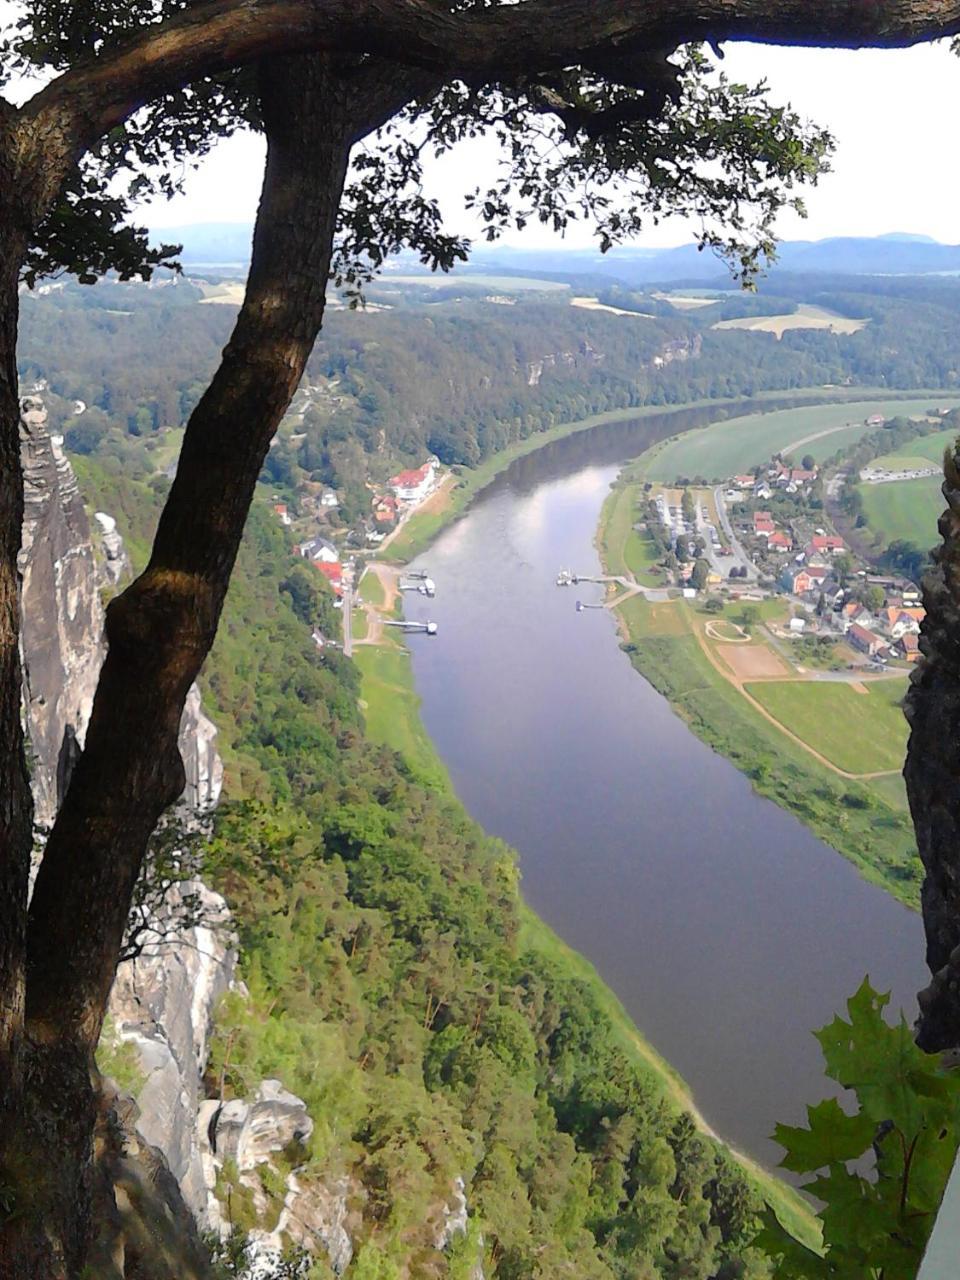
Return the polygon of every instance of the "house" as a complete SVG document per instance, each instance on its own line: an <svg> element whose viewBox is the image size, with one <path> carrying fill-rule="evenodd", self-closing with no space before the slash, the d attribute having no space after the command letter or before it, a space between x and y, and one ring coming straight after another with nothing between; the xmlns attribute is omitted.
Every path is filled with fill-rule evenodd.
<svg viewBox="0 0 960 1280"><path fill-rule="evenodd" d="M871 426L883 426L885 419L881 414L870 415L866 420L866 425Z"/></svg>
<svg viewBox="0 0 960 1280"><path fill-rule="evenodd" d="M341 558L336 547L326 539L317 537L300 544L296 549L297 553L304 558L309 559L315 563L332 564L337 564Z"/></svg>
<svg viewBox="0 0 960 1280"><path fill-rule="evenodd" d="M820 556L832 556L846 549L846 545L842 537L834 535L818 535L813 537L806 550L807 558L816 558Z"/></svg>
<svg viewBox="0 0 960 1280"><path fill-rule="evenodd" d="M786 488L793 492L816 479L818 472L814 470L808 470L804 468L792 468L787 466L782 462L778 462L771 469L770 474L778 488Z"/></svg>
<svg viewBox="0 0 960 1280"><path fill-rule="evenodd" d="M405 470L390 478L388 484L393 490L398 500L414 504L421 502L429 493L434 485L438 461L432 458L417 470Z"/></svg>
<svg viewBox="0 0 960 1280"><path fill-rule="evenodd" d="M336 494L333 490L328 490L323 492L319 500L319 507L326 509L333 509L339 507L339 502Z"/></svg>
<svg viewBox="0 0 960 1280"><path fill-rule="evenodd" d="M797 635L802 635L806 629L806 619L794 617L790 620L789 625L790 632Z"/></svg>
<svg viewBox="0 0 960 1280"><path fill-rule="evenodd" d="M781 587L789 593L800 596L812 591L823 589L829 578L831 572L827 566L809 566L797 568L788 565L784 570L779 580Z"/></svg>
<svg viewBox="0 0 960 1280"><path fill-rule="evenodd" d="M776 528L774 520L770 512L755 512L753 520L755 537L769 537L774 534Z"/></svg>
<svg viewBox="0 0 960 1280"><path fill-rule="evenodd" d="M896 648L899 654L909 662L916 662L922 656L919 647L919 640L917 635L910 633L906 633L901 636L897 642Z"/></svg>
<svg viewBox="0 0 960 1280"><path fill-rule="evenodd" d="M338 564L329 563L321 561L314 560L315 567L327 578L337 595L342 595L342 567Z"/></svg>
<svg viewBox="0 0 960 1280"><path fill-rule="evenodd" d="M803 595L814 587L814 581L806 569L797 569L787 566L780 577L780 584L785 591L795 595Z"/></svg>
<svg viewBox="0 0 960 1280"><path fill-rule="evenodd" d="M385 495L374 500L374 518L379 523L390 523L397 519L398 507L397 499L390 495Z"/></svg>
<svg viewBox="0 0 960 1280"><path fill-rule="evenodd" d="M732 486L741 490L752 490L756 482L754 475L738 475L733 477L732 482Z"/></svg>
<svg viewBox="0 0 960 1280"><path fill-rule="evenodd" d="M887 648L887 642L882 638L858 623L854 623L850 628L846 637L853 647L869 656L873 657Z"/></svg>
<svg viewBox="0 0 960 1280"><path fill-rule="evenodd" d="M792 552L794 544L790 535L782 531L777 531L769 536L767 544L769 549L772 551Z"/></svg>
<svg viewBox="0 0 960 1280"><path fill-rule="evenodd" d="M886 629L894 640L898 640L905 634L918 635L920 630L920 622L903 610L888 609L883 612L887 623Z"/></svg>
<svg viewBox="0 0 960 1280"><path fill-rule="evenodd" d="M280 503L274 503L273 510L278 517L280 522L283 526L288 527L292 524L292 520L289 514L286 504Z"/></svg>
<svg viewBox="0 0 960 1280"><path fill-rule="evenodd" d="M878 625L877 620L863 605L857 602L850 602L844 606L841 615L841 625L846 633L853 625L857 625L864 629L871 630Z"/></svg>

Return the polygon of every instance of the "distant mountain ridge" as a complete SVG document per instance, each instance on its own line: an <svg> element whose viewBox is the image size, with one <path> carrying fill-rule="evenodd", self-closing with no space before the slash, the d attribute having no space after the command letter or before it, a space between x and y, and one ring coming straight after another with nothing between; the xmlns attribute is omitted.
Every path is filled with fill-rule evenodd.
<svg viewBox="0 0 960 1280"><path fill-rule="evenodd" d="M721 283L730 278L726 268L710 251L700 252L693 243L662 249L624 246L602 256L596 249L527 249L516 247L477 248L469 264L456 274L516 271L534 275L600 277L632 285L701 280ZM916 275L960 272L960 245L945 245L927 236L899 231L875 237L832 237L815 241L784 241L780 245L775 269L798 273L832 273L878 275ZM241 266L249 261L252 230L250 223L198 223L152 230L153 241L183 243L183 262L193 268ZM402 256L392 262L405 273L422 270L416 261Z"/></svg>

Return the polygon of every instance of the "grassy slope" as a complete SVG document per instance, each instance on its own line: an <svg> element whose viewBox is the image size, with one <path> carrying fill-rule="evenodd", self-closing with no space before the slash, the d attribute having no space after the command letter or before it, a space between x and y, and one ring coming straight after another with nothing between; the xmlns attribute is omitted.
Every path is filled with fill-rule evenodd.
<svg viewBox="0 0 960 1280"><path fill-rule="evenodd" d="M442 529L464 512L474 497L515 460L565 437L606 424L631 420L680 409L729 403L723 400L703 400L681 405L665 405L613 410L537 433L486 460L475 469L463 470L442 509L416 514L408 520L398 536L383 551L381 558L394 563L405 563L423 552ZM828 404L837 407L854 402L850 393L836 388L795 388L758 393L752 398L758 402L781 400L788 396L824 399L826 406L815 406L810 410L795 410L783 412L821 412ZM889 398L889 393L866 387L856 389L857 403L870 402L870 412L881 412L884 404L904 404ZM931 392L923 407L938 400L942 393Z"/></svg>
<svg viewBox="0 0 960 1280"><path fill-rule="evenodd" d="M632 574L641 585L664 586L663 575L650 572L656 561L654 545L649 539L642 538L633 527L638 517L637 495L634 491L619 487L612 491L604 503L598 540L602 543L609 572L616 575Z"/></svg>
<svg viewBox="0 0 960 1280"><path fill-rule="evenodd" d="M951 429L911 441L889 454L876 459L870 466L895 468L907 465L913 460L921 460L925 464L941 465L945 450L952 447L957 438L957 433Z"/></svg>
<svg viewBox="0 0 960 1280"><path fill-rule="evenodd" d="M868 693L857 693L848 685L824 682L758 682L747 686L750 693L781 723L843 770L855 773L901 769L906 749L907 725L899 706L905 689L905 680L884 680L868 684Z"/></svg>
<svg viewBox="0 0 960 1280"><path fill-rule="evenodd" d="M407 651L398 647L380 649L366 648L359 651L355 659L363 676L361 689L368 737L375 742L382 742L399 751L421 777L453 792L449 776L419 717L420 700L415 691ZM554 960L590 986L599 1005L612 1024L617 1042L630 1060L655 1079L668 1102L691 1112L709 1133L709 1129L697 1111L689 1088L675 1070L646 1042L619 1001L587 959L567 946L545 922L524 906L521 942L530 949ZM735 1153L747 1174L790 1232L815 1248L820 1230L806 1203L798 1193L739 1153Z"/></svg>
<svg viewBox="0 0 960 1280"><path fill-rule="evenodd" d="M849 424L850 430L810 442L810 450L816 457L816 446L830 454L839 446L833 442L842 439L848 444L869 430L864 421L870 415L920 414L934 402L929 394L921 398L850 401L838 404L827 404L736 418L676 437L647 451L644 469L649 479L671 482L679 475L703 475L709 479L733 475L769 458L773 453L808 435Z"/></svg>
<svg viewBox="0 0 960 1280"><path fill-rule="evenodd" d="M923 548L931 547L937 539L937 522L945 506L941 490L942 480L938 475L918 479L858 487L863 499L863 511L870 528L882 534L887 542L902 538ZM911 442L912 449L918 442Z"/></svg>

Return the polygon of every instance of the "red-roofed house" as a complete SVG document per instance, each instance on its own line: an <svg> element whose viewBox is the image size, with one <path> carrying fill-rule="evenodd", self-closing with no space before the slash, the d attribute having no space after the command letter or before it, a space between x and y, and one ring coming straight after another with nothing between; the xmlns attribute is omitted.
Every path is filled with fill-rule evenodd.
<svg viewBox="0 0 960 1280"><path fill-rule="evenodd" d="M887 641L855 622L850 628L847 634L847 638L854 647L870 656L874 656L887 647Z"/></svg>
<svg viewBox="0 0 960 1280"><path fill-rule="evenodd" d="M390 479L388 483L400 501L411 503L418 503L424 499L433 487L437 464L435 460L430 460L418 469L402 471Z"/></svg>
<svg viewBox="0 0 960 1280"><path fill-rule="evenodd" d="M775 522L770 512L756 512L754 515L754 532L757 537L770 537L775 531Z"/></svg>
<svg viewBox="0 0 960 1280"><path fill-rule="evenodd" d="M821 535L813 537L807 549L808 557L826 554L831 556L845 549L845 542L841 537L833 535Z"/></svg>
<svg viewBox="0 0 960 1280"><path fill-rule="evenodd" d="M789 534L782 531L778 531L769 536L768 541L768 547L772 550L791 552L794 546L793 541Z"/></svg>
<svg viewBox="0 0 960 1280"><path fill-rule="evenodd" d="M335 564L316 560L312 563L330 582L337 595L342 595L342 569L339 563Z"/></svg>
<svg viewBox="0 0 960 1280"><path fill-rule="evenodd" d="M907 661L912 662L918 661L922 655L919 648L919 640L917 635L910 633L906 633L902 635L897 643L898 650Z"/></svg>
<svg viewBox="0 0 960 1280"><path fill-rule="evenodd" d="M285 526L289 526L293 523L288 511L287 505L282 503L274 503L273 510L279 519L281 524Z"/></svg>

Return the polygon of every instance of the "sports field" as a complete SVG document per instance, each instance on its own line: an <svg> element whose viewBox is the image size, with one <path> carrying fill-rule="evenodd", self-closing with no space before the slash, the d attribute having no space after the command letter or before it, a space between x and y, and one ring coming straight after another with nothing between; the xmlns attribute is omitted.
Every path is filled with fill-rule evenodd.
<svg viewBox="0 0 960 1280"><path fill-rule="evenodd" d="M917 479L870 485L860 485L859 489L863 502L863 511L870 528L883 534L887 542L902 539L926 549L938 542L937 521L946 504L941 492L941 480L939 476L929 476Z"/></svg>
<svg viewBox="0 0 960 1280"><path fill-rule="evenodd" d="M906 688L906 680L883 679L861 686L867 692L860 692L843 683L810 681L766 682L747 685L748 691L776 720L839 768L857 774L900 769L905 757L907 726L899 706Z"/></svg>
<svg viewBox="0 0 960 1280"><path fill-rule="evenodd" d="M931 407L932 399L929 394L921 399L863 401L818 405L735 418L686 433L650 450L639 463L646 478L669 483L680 477L702 476L711 481L725 479L769 458L777 451L795 447L796 451L823 457L835 451L840 441L847 445L874 428L866 426L866 418L879 414L886 417L920 415ZM960 404L955 398L945 404Z"/></svg>

